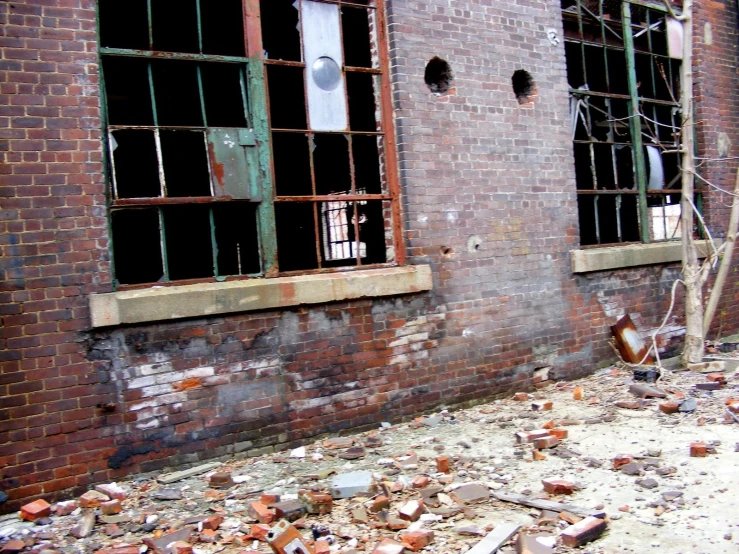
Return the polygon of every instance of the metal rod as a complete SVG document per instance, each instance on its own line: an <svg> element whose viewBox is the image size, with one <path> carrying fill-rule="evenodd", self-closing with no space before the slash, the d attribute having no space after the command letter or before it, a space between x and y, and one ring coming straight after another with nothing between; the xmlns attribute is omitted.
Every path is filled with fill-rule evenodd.
<svg viewBox="0 0 739 554"><path fill-rule="evenodd" d="M248 58L236 56L229 56L205 54L175 52L129 49L100 47L100 53L109 56L122 56L138 58L160 59L194 61L229 63L243 64L248 62Z"/></svg>
<svg viewBox="0 0 739 554"><path fill-rule="evenodd" d="M634 166L637 187L639 192L638 211L640 218L640 234L642 241L646 243L650 241L648 224L648 210L646 192L646 168L641 130L640 106L637 85L636 69L634 61L634 47L631 23L631 8L629 2L624 2L622 6L622 14L624 25L624 38L627 54L626 58L628 83L631 98L629 104L630 125L633 143Z"/></svg>
<svg viewBox="0 0 739 554"><path fill-rule="evenodd" d="M201 114L203 124L207 129L208 125L205 100L204 95L204 91L202 79L201 68L200 64L197 64L196 69L196 73L198 86Z"/></svg>
<svg viewBox="0 0 739 554"><path fill-rule="evenodd" d="M164 216L162 208L157 208L159 220L160 234L160 238L162 261L164 276L164 281L170 281L168 259L166 243L166 234Z"/></svg>
<svg viewBox="0 0 739 554"><path fill-rule="evenodd" d="M275 202L328 202L349 201L380 200L391 200L393 195L387 194L353 194L337 195L333 194L331 195L317 195L295 196L278 196L274 198Z"/></svg>
<svg viewBox="0 0 739 554"><path fill-rule="evenodd" d="M220 274L218 260L218 246L217 241L215 224L214 209L212 205L208 209L209 213L210 233L214 275L216 277L220 277Z"/></svg>
<svg viewBox="0 0 739 554"><path fill-rule="evenodd" d="M203 35L202 30L201 9L200 0L195 0L196 10L196 17L198 37L198 52L202 54L203 50Z"/></svg>

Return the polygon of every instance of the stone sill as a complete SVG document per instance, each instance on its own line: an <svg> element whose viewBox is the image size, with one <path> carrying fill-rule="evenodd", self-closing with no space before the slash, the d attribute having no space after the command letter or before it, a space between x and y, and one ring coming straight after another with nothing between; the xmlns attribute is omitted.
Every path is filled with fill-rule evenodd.
<svg viewBox="0 0 739 554"><path fill-rule="evenodd" d="M288 307L307 304L316 304L355 299L398 295L432 290L432 278L430 266L426 265L411 266L285 277L247 280L153 288L91 295L90 300L92 328L197 317Z"/></svg>
<svg viewBox="0 0 739 554"><path fill-rule="evenodd" d="M681 241L672 241L649 244L639 244L588 249L580 249L571 251L572 273L582 273L627 268L658 264L677 262L681 261ZM700 240L696 243L701 259L708 253L709 245L707 240ZM720 241L716 241L716 246L720 246Z"/></svg>

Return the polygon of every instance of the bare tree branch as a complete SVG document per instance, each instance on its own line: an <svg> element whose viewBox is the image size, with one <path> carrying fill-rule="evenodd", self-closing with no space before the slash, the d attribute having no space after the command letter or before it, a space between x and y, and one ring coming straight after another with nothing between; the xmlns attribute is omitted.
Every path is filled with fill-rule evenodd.
<svg viewBox="0 0 739 554"><path fill-rule="evenodd" d="M684 15L677 15L672 6L670 2L670 0L663 0L664 4L668 11L670 17L676 20L681 21L687 21L688 17Z"/></svg>

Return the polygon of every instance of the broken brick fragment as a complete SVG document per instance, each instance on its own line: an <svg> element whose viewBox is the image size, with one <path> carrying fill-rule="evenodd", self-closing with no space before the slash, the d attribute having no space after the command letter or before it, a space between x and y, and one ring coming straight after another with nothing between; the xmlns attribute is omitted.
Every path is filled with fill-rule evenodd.
<svg viewBox="0 0 739 554"><path fill-rule="evenodd" d="M0 554L16 554L24 549L26 545L23 541L19 540L10 540L4 544L0 550Z"/></svg>
<svg viewBox="0 0 739 554"><path fill-rule="evenodd" d="M613 460L613 469L618 469L623 466L632 462L633 460L632 456L628 455L618 455Z"/></svg>
<svg viewBox="0 0 739 554"><path fill-rule="evenodd" d="M102 502L106 502L110 500L108 496L104 494L94 490L90 490L80 496L79 501L80 507L85 508L95 508L99 507Z"/></svg>
<svg viewBox="0 0 739 554"><path fill-rule="evenodd" d="M369 508L370 512L376 513L382 510L389 508L390 502L388 496L380 495L374 499L372 503Z"/></svg>
<svg viewBox="0 0 739 554"><path fill-rule="evenodd" d="M528 393L523 392L519 392L514 394L514 399L518 401L527 401L529 397Z"/></svg>
<svg viewBox="0 0 739 554"><path fill-rule="evenodd" d="M536 401L538 402L533 402L531 407L535 411L548 411L552 410L553 406L553 401Z"/></svg>
<svg viewBox="0 0 739 554"><path fill-rule="evenodd" d="M231 487L235 484L230 472L217 472L212 474L209 479L209 486L214 489L227 489Z"/></svg>
<svg viewBox="0 0 739 554"><path fill-rule="evenodd" d="M309 514L315 514L324 515L332 512L333 505L333 499L331 495L312 491L300 490L298 493L299 500L305 505L306 509Z"/></svg>
<svg viewBox="0 0 739 554"><path fill-rule="evenodd" d="M675 402L664 402L659 404L659 410L664 413L668 414L677 413L679 410L679 404Z"/></svg>
<svg viewBox="0 0 739 554"><path fill-rule="evenodd" d="M51 512L51 505L43 499L39 499L21 507L20 518L27 521L34 521L41 518L49 516Z"/></svg>
<svg viewBox="0 0 739 554"><path fill-rule="evenodd" d="M564 544L571 548L579 547L587 543L600 537L608 525L605 520L593 517L588 517L569 527L562 532L560 536Z"/></svg>
<svg viewBox="0 0 739 554"><path fill-rule="evenodd" d="M427 476L423 475L419 475L414 478L411 484L412 484L413 489L414 488L420 489L426 487L429 483L429 479Z"/></svg>
<svg viewBox="0 0 739 554"><path fill-rule="evenodd" d="M302 502L295 500L290 500L286 501L280 502L267 506L274 511L277 519L285 519L292 522L297 520L304 516L307 512L306 506Z"/></svg>
<svg viewBox="0 0 739 554"><path fill-rule="evenodd" d="M572 494L574 492L574 488L573 484L565 480L559 479L546 479L542 480L542 484L545 491L550 494L559 495L561 494L568 495Z"/></svg>
<svg viewBox="0 0 739 554"><path fill-rule="evenodd" d="M574 525L583 519L582 517L576 515L566 511L564 511L559 513L559 518L566 522Z"/></svg>
<svg viewBox="0 0 739 554"><path fill-rule="evenodd" d="M640 402L636 401L619 401L614 403L616 407L624 409L632 409L634 410L639 409L642 407Z"/></svg>
<svg viewBox="0 0 739 554"><path fill-rule="evenodd" d="M549 430L549 433L553 436L560 440L566 439L568 436L568 432L566 429L554 428Z"/></svg>
<svg viewBox="0 0 739 554"><path fill-rule="evenodd" d="M435 458L436 463L437 471L441 473L449 473L450 469L449 459L448 456L439 456Z"/></svg>
<svg viewBox="0 0 739 554"><path fill-rule="evenodd" d="M250 537L254 539L259 541L266 542L267 538L267 534L269 533L270 529L269 525L259 524L253 524L250 529Z"/></svg>
<svg viewBox="0 0 739 554"><path fill-rule="evenodd" d="M222 523L224 519L221 515L215 515L207 518L201 522L202 529L209 529L214 531L218 529Z"/></svg>
<svg viewBox="0 0 739 554"><path fill-rule="evenodd" d="M583 387L577 385L573 391L573 400L579 401L582 400L583 391Z"/></svg>
<svg viewBox="0 0 739 554"><path fill-rule="evenodd" d="M193 550L192 545L187 542L183 541L178 541L171 544L170 549L170 554L193 554Z"/></svg>
<svg viewBox="0 0 739 554"><path fill-rule="evenodd" d="M694 442L690 444L690 457L706 457L707 453L707 445L702 442Z"/></svg>
<svg viewBox="0 0 739 554"><path fill-rule="evenodd" d="M78 504L75 500L66 501L58 502L55 507L55 514L58 516L63 516L68 515L78 508Z"/></svg>
<svg viewBox="0 0 739 554"><path fill-rule="evenodd" d="M539 450L545 449L552 448L560 444L560 440L555 436L550 435L542 438L535 439L533 442L535 448Z"/></svg>
<svg viewBox="0 0 739 554"><path fill-rule="evenodd" d="M516 433L516 442L520 444L530 443L537 439L546 437L550 436L549 430L543 429L532 431L524 431Z"/></svg>
<svg viewBox="0 0 739 554"><path fill-rule="evenodd" d="M99 484L94 487L95 490L107 496L112 499L123 500L126 498L126 493L124 489L120 487L117 483L113 482L114 483Z"/></svg>
<svg viewBox="0 0 739 554"><path fill-rule="evenodd" d="M542 428L548 430L554 429L556 425L554 420L550 420L543 425L542 424Z"/></svg>
<svg viewBox="0 0 739 554"><path fill-rule="evenodd" d="M330 544L327 540L323 539L318 539L320 540L316 540L313 546L315 554L330 554Z"/></svg>
<svg viewBox="0 0 739 554"><path fill-rule="evenodd" d="M418 500L413 500L408 502L399 509L399 517L404 520L413 522L418 520L424 511L424 506L422 502Z"/></svg>
<svg viewBox="0 0 739 554"><path fill-rule="evenodd" d="M280 494L273 494L265 493L260 496L260 502L268 506L272 504L280 503Z"/></svg>
<svg viewBox="0 0 739 554"><path fill-rule="evenodd" d="M372 554L402 554L405 549L405 546L391 539L385 539L376 546L372 552Z"/></svg>
<svg viewBox="0 0 739 554"><path fill-rule="evenodd" d="M218 533L216 531L209 529L203 529L199 536L199 540L204 543L215 543L218 537Z"/></svg>
<svg viewBox="0 0 739 554"><path fill-rule="evenodd" d="M718 382L724 384L726 383L726 377L724 374L718 373L713 373L706 375L706 379L711 382Z"/></svg>
<svg viewBox="0 0 739 554"><path fill-rule="evenodd" d="M262 503L258 502L251 502L248 507L248 513L250 517L257 520L261 523L267 524L271 523L275 520L275 516L274 511L270 509Z"/></svg>
<svg viewBox="0 0 739 554"><path fill-rule="evenodd" d="M540 451L536 449L534 449L532 453L533 460L536 461L542 461L547 459L547 456Z"/></svg>
<svg viewBox="0 0 739 554"><path fill-rule="evenodd" d="M429 530L419 530L399 535L402 543L406 548L414 552L417 552L429 545L433 541L434 535L433 531Z"/></svg>
<svg viewBox="0 0 739 554"><path fill-rule="evenodd" d="M114 515L120 513L122 510L122 506L120 500L116 499L113 499L108 501L100 503L100 508L103 515Z"/></svg>

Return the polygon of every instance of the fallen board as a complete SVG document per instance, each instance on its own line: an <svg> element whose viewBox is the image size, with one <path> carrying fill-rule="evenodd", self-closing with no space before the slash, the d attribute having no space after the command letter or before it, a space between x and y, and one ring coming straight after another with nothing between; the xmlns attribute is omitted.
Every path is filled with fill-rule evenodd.
<svg viewBox="0 0 739 554"><path fill-rule="evenodd" d="M165 484L167 484L175 482L185 478L201 474L215 469L221 466L222 464L217 462L213 462L188 469L159 476L156 481Z"/></svg>
<svg viewBox="0 0 739 554"><path fill-rule="evenodd" d="M606 514L605 511L601 511L583 508L567 504L560 503L547 500L531 498L522 495L499 493L493 492L492 496L501 501L514 503L543 510L549 510L557 512L568 512L583 517L591 517L604 518Z"/></svg>
<svg viewBox="0 0 739 554"><path fill-rule="evenodd" d="M512 536L519 530L521 526L517 524L504 523L499 525L470 550L465 554L493 554L504 544L509 541Z"/></svg>

